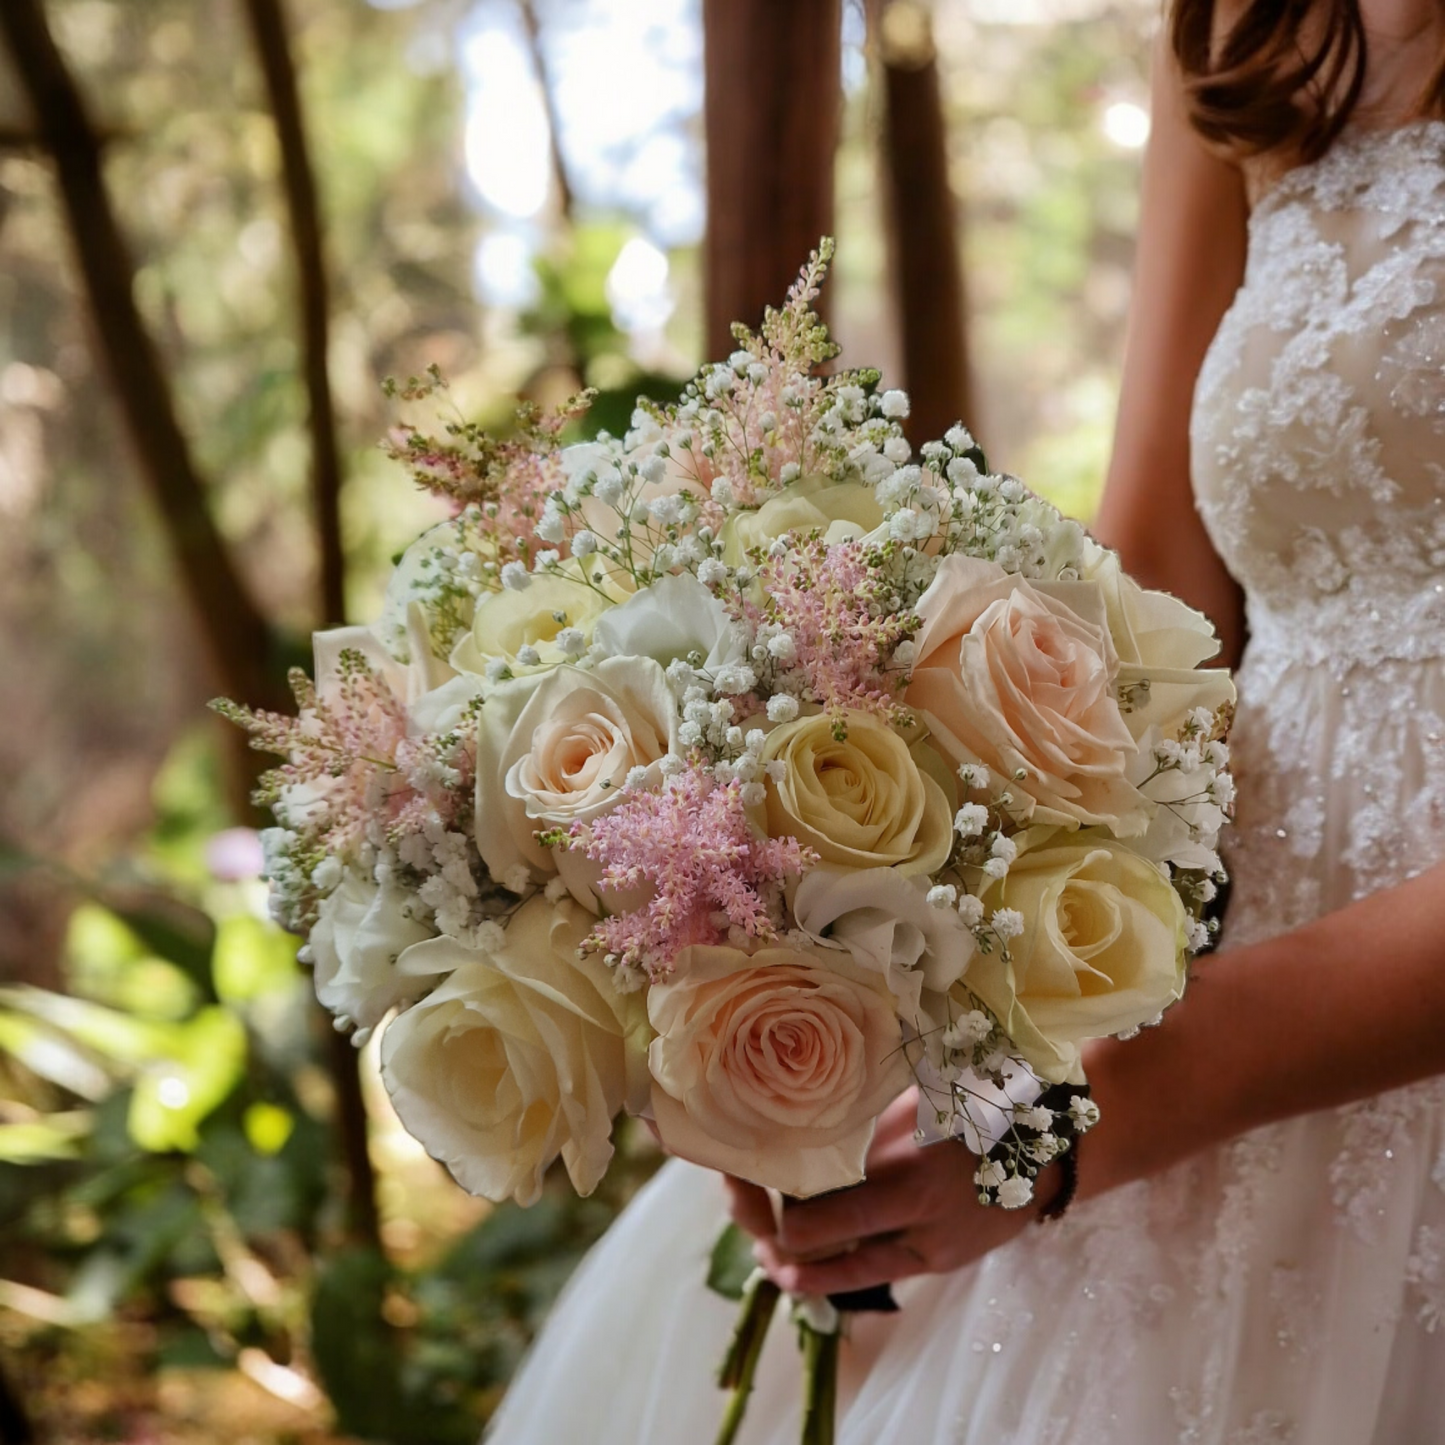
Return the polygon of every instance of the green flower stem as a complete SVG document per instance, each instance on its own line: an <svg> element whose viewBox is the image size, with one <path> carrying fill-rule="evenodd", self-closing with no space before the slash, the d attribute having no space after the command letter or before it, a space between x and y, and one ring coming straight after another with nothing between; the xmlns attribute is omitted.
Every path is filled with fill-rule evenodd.
<svg viewBox="0 0 1445 1445"><path fill-rule="evenodd" d="M780 1288L760 1273L747 1289L733 1336L719 1373L719 1386L733 1391L714 1445L732 1445L742 1424L764 1342L781 1294Z"/></svg>
<svg viewBox="0 0 1445 1445"><path fill-rule="evenodd" d="M801 1322L799 1326L804 1372L804 1412L800 1445L834 1445L840 1343L842 1331L820 1332Z"/></svg>

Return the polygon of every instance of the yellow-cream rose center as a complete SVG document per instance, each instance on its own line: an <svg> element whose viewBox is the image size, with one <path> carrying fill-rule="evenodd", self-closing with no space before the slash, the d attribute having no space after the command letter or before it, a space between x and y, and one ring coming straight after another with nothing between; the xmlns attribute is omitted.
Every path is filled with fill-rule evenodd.
<svg viewBox="0 0 1445 1445"><path fill-rule="evenodd" d="M1123 926L1115 889L1107 885L1087 880L1074 879L1064 888L1059 904L1058 915L1061 932L1071 951L1082 960L1090 960L1104 953L1120 938ZM1093 972L1080 976L1080 983L1085 993L1109 986L1106 979L1102 984Z"/></svg>
<svg viewBox="0 0 1445 1445"><path fill-rule="evenodd" d="M821 714L778 727L769 737L763 758L784 760L788 771L781 781L768 780L765 812L769 836L795 836L817 850L824 860L852 867L898 866L911 871L925 871L942 863L950 845L951 806L939 783L923 773L910 748L887 724L867 714L849 713L845 739L833 737L833 721Z"/></svg>

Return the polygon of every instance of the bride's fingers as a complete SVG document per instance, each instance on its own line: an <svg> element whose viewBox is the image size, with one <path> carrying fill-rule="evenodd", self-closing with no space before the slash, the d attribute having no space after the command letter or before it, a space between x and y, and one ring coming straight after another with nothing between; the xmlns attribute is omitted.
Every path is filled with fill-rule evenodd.
<svg viewBox="0 0 1445 1445"><path fill-rule="evenodd" d="M817 1255L840 1249L854 1241L903 1229L917 1220L920 1197L913 1171L878 1169L866 1182L852 1188L800 1202L786 1202L777 1236L781 1248L793 1255Z"/></svg>
<svg viewBox="0 0 1445 1445"><path fill-rule="evenodd" d="M906 1233L895 1236L865 1240L855 1251L808 1263L797 1262L780 1255L771 1242L763 1241L756 1246L755 1253L770 1277L783 1289L793 1294L824 1295L887 1283L929 1271L934 1267Z"/></svg>
<svg viewBox="0 0 1445 1445"><path fill-rule="evenodd" d="M761 1239L773 1236L776 1229L775 1218L768 1194L759 1186L733 1176L723 1176L729 1199L729 1208L732 1219L740 1228Z"/></svg>

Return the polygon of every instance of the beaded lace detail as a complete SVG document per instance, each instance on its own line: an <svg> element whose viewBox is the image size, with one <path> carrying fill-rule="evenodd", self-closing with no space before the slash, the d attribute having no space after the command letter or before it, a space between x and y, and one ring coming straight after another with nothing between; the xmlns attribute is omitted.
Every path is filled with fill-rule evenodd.
<svg viewBox="0 0 1445 1445"><path fill-rule="evenodd" d="M1193 421L1194 472L1200 510L1222 557L1247 590L1254 665L1322 664L1342 678L1354 665L1445 656L1445 371L1445 123L1430 120L1387 132L1350 129L1323 159L1289 172L1264 196L1251 217L1247 278L1220 327L1199 379Z"/></svg>

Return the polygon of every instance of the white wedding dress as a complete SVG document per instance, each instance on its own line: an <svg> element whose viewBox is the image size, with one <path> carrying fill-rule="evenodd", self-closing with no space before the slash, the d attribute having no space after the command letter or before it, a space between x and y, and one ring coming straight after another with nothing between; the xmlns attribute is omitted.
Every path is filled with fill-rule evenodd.
<svg viewBox="0 0 1445 1445"><path fill-rule="evenodd" d="M1248 594L1250 634L1233 745L1240 792L1225 947L1275 935L1445 859L1445 123L1420 123L1385 133L1350 128L1323 159L1288 172L1254 209L1246 279L1216 338L1198 383L1192 437L1198 503L1218 549ZM1264 1129L1033 1229L971 1269L902 1284L900 1315L862 1317L844 1351L840 1445L1442 1445L1445 1434L1445 1080ZM717 1177L682 1163L667 1164L578 1271L492 1425L490 1445L710 1445L724 1404L713 1378L734 1310L703 1287L707 1254L726 1213ZM794 1445L801 1379L791 1328L776 1320L742 1437L743 1445Z"/></svg>

